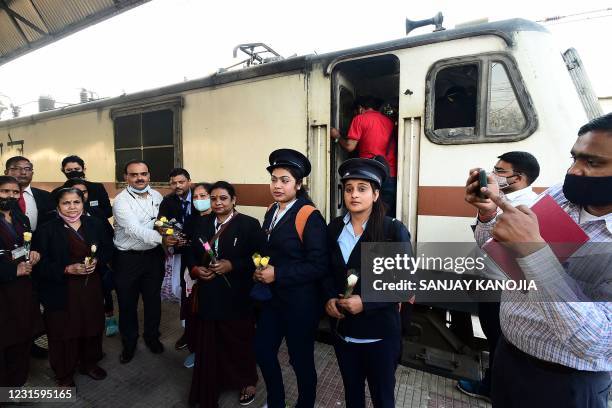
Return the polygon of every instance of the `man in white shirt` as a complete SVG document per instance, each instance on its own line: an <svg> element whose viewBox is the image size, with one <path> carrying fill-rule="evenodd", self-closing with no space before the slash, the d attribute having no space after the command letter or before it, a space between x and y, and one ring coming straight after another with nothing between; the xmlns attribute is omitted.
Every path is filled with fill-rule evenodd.
<svg viewBox="0 0 612 408"><path fill-rule="evenodd" d="M7 160L4 174L14 177L18 180L21 192L18 202L20 210L28 217L32 230L35 231L38 225L41 225L53 217L53 210L55 206L51 197L51 194L47 191L32 187L31 184L34 173L34 168L32 163L26 157L20 156L14 156Z"/></svg>
<svg viewBox="0 0 612 408"><path fill-rule="evenodd" d="M170 239L162 236L153 228L163 196L149 186L150 179L149 166L142 160L132 160L124 166L124 177L128 186L117 195L113 205L114 225L115 229L114 244L117 250L114 262L114 278L120 312L119 328L122 337L123 349L120 359L121 364L128 363L134 356L139 332L137 311L139 294L142 295L144 307L144 326L143 337L146 344L152 352L158 354L163 352L164 348L159 339L159 327L161 316L161 301L160 294L164 273L164 254L161 246L162 241Z"/></svg>
<svg viewBox="0 0 612 408"><path fill-rule="evenodd" d="M540 171L539 163L535 157L529 153L521 151L512 151L501 155L493 170L493 175L505 199L514 207L521 205L531 206L538 196L531 187L532 183L538 178ZM489 352L489 365L481 382L475 382L464 380L458 382L457 387L460 391L468 395L489 400L491 388L491 374L496 346L501 335L501 330L499 318L500 306L499 302L479 302L478 307L479 319L488 344ZM484 218L480 214L473 226ZM491 276L496 276L492 270ZM491 266L490 269L498 269Z"/></svg>

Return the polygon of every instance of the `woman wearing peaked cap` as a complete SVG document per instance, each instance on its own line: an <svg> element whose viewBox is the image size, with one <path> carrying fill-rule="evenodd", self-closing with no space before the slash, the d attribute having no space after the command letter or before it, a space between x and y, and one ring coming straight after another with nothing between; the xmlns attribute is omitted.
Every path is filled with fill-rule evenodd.
<svg viewBox="0 0 612 408"><path fill-rule="evenodd" d="M401 222L385 215L386 209L381 198L381 188L387 175L386 165L376 160L359 158L346 160L338 169L342 181L344 203L349 213L333 220L328 227L332 276L324 284L327 297L326 312L333 319L332 327L336 329L335 350L344 385L347 408L365 407L364 385L367 379L374 408L394 408L395 372L400 355L401 329L398 302L364 302L361 296L360 274L361 264L361 242L405 242L405 253L412 257L409 232ZM337 294L345 293L350 269L354 271L355 276L351 278L354 285L354 293L346 298Z"/></svg>
<svg viewBox="0 0 612 408"><path fill-rule="evenodd" d="M290 360L296 375L299 394L296 407L309 408L315 405L317 377L314 361L314 344L316 331L323 304L318 291L319 283L328 272L328 260L326 227L324 219L314 207L305 190L302 180L310 174L311 166L307 158L299 152L289 149L282 149L271 152L267 169L271 176L270 189L275 202L266 213L263 224L267 239L263 255L270 257L268 266L255 272L254 278L257 283L251 295L261 302L261 312L257 322L256 339L256 357L266 384L268 408L285 408L285 395L281 370L277 356L282 340L286 339Z"/></svg>

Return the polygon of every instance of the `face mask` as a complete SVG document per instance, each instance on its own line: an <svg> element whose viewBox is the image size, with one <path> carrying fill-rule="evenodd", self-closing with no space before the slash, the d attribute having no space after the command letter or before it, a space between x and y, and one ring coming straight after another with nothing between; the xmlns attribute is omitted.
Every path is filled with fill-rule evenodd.
<svg viewBox="0 0 612 408"><path fill-rule="evenodd" d="M0 198L0 210L4 211L8 211L12 209L17 202L17 198L8 197L6 198Z"/></svg>
<svg viewBox="0 0 612 408"><path fill-rule="evenodd" d="M150 185L148 185L144 188L141 190L140 190L128 185L127 187L128 191L134 194L141 194L148 193L151 189Z"/></svg>
<svg viewBox="0 0 612 408"><path fill-rule="evenodd" d="M563 193L569 201L575 204L584 206L588 205L593 206L603 206L612 204L612 176L602 177L576 176L577 175L566 174L563 186Z"/></svg>
<svg viewBox="0 0 612 408"><path fill-rule="evenodd" d="M65 173L65 175L67 178L68 179L80 178L81 179L85 177L85 175L83 171L73 171Z"/></svg>
<svg viewBox="0 0 612 408"><path fill-rule="evenodd" d="M198 211L203 212L209 210L211 207L211 203L210 199L204 199L200 200L194 200L193 202L194 206Z"/></svg>

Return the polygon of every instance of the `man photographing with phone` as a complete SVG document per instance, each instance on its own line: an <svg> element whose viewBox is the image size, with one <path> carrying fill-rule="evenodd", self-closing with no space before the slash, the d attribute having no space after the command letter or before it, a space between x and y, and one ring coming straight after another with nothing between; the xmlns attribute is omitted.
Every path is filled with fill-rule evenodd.
<svg viewBox="0 0 612 408"><path fill-rule="evenodd" d="M466 185L465 200L478 209L479 216L475 231L476 240L479 246L492 237L518 254L517 262L526 278L538 282L538 292L503 292L499 319L503 335L498 344L492 373L492 395L493 407L606 407L612 368L612 303L610 297L612 254L610 247L612 243L612 113L593 120L579 129L577 139L571 151L573 162L566 175L564 183L550 188L546 192L588 235L589 241L576 252L575 257L561 264L540 234L537 216L525 204L514 207L499 195L499 190L493 174L488 177L488 187L479 191L478 169L471 170ZM486 198L479 197L481 191ZM498 208L504 212L498 215Z"/></svg>
<svg viewBox="0 0 612 408"><path fill-rule="evenodd" d="M528 152L520 151L511 151L498 156L498 161L494 164L492 176L504 197L512 206L531 205L536 199L538 195L533 190L531 186L539 176L540 167L536 158ZM477 306L480 324L487 339L487 344L489 351L489 364L481 381L460 380L457 384L458 390L470 396L489 400L491 392L491 375L497 344L502 335L499 319L500 302L479 302ZM478 174L479 186L488 186L488 176L485 170L481 169ZM495 211L491 210L490 215L484 214L484 219L489 220L498 213L496 208ZM491 264L489 271L497 269ZM484 192L479 193L484 199ZM479 222L475 221L474 226Z"/></svg>

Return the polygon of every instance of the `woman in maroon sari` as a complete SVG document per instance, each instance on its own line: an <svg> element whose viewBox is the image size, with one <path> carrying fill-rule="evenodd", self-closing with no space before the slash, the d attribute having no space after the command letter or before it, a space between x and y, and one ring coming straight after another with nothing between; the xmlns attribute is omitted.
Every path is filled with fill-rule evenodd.
<svg viewBox="0 0 612 408"><path fill-rule="evenodd" d="M39 254L33 250L28 253L27 247L31 233L29 219L18 209L17 202L20 192L17 180L9 176L0 176L0 334L0 387L21 387L27 380L29 368L30 348L34 334L42 331L42 323L39 306L34 294L31 276L32 266L38 262L40 258ZM24 247L24 238L26 243Z"/></svg>
<svg viewBox="0 0 612 408"><path fill-rule="evenodd" d="M47 330L50 364L56 375L56 381L59 386L73 386L75 369L97 381L106 377L106 372L97 365L100 353L105 320L101 274L112 255L112 245L101 221L95 217L85 215L83 211L83 193L74 187L58 190L56 194L58 218L47 223L37 230L34 245L40 251L42 260L33 273L38 283L41 301L45 308L44 319Z"/></svg>

